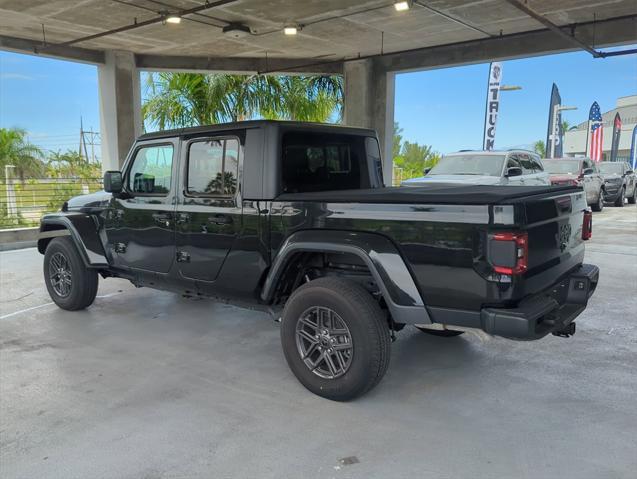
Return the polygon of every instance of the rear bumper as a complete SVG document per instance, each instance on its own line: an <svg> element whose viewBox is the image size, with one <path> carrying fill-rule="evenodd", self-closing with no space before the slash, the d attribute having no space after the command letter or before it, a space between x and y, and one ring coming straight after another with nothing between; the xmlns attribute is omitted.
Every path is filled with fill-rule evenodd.
<svg viewBox="0 0 637 479"><path fill-rule="evenodd" d="M481 329L490 334L520 340L532 340L541 338L550 333L557 333L565 330L586 307L588 300L595 291L599 276L599 270L595 265L583 264L576 270L547 290L543 292L525 299L515 308L485 308L480 311L480 321Z"/></svg>

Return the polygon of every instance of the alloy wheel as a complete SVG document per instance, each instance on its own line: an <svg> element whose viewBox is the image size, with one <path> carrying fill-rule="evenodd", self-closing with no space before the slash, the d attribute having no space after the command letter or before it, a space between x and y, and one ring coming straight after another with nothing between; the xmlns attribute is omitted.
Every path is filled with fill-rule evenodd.
<svg viewBox="0 0 637 479"><path fill-rule="evenodd" d="M307 367L316 375L325 379L333 379L343 376L350 367L353 356L353 346L352 337L348 327L341 317L333 310L327 307L314 306L301 313L296 325L296 344L298 352Z"/></svg>
<svg viewBox="0 0 637 479"><path fill-rule="evenodd" d="M49 271L49 280L54 291L57 295L64 298L70 295L73 282L72 273L68 259L61 252L57 252L51 256L48 269Z"/></svg>

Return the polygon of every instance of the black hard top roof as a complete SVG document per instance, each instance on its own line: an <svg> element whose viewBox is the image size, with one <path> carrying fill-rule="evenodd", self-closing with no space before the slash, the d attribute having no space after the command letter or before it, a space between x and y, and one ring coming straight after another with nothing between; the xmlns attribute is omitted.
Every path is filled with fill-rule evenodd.
<svg viewBox="0 0 637 479"><path fill-rule="evenodd" d="M291 129L302 129L306 131L313 131L322 132L329 131L359 135L376 136L376 131L369 129L332 124L293 121L271 120L251 120L245 121L234 122L167 130L142 134L138 139L143 140L172 137L181 136L187 136L210 133L227 130L232 130L261 127L265 125L277 125Z"/></svg>

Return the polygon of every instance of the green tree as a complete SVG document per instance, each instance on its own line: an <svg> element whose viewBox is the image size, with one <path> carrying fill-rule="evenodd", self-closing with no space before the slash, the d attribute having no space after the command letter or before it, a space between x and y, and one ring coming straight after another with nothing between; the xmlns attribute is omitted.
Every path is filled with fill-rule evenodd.
<svg viewBox="0 0 637 479"><path fill-rule="evenodd" d="M533 148L536 153L540 155L541 158L545 158L546 154L546 146L544 141L542 140L538 140L533 144Z"/></svg>
<svg viewBox="0 0 637 479"><path fill-rule="evenodd" d="M49 155L47 167L47 175L51 177L64 178L79 178L88 179L101 177L101 166L97 163L91 163L76 151L72 150L68 150L65 152L54 152Z"/></svg>
<svg viewBox="0 0 637 479"><path fill-rule="evenodd" d="M422 176L424 169L433 167L440 159L439 153L435 152L431 145L422 145L405 141L402 145L401 154L393 159L395 167L402 169L402 180Z"/></svg>
<svg viewBox="0 0 637 479"><path fill-rule="evenodd" d="M43 155L41 149L27 140L25 130L17 128L0 128L0 175L4 178L6 165L13 165L15 168L14 173L24 184L25 178L37 176L43 173L44 167L42 160Z"/></svg>
<svg viewBox="0 0 637 479"><path fill-rule="evenodd" d="M144 119L160 129L201 125L258 118L283 119L326 122L333 118L339 119L341 114L343 93L341 77L323 77L205 74L161 72L148 75L146 85L146 99L142 108Z"/></svg>
<svg viewBox="0 0 637 479"><path fill-rule="evenodd" d="M399 127L398 122L394 122L393 142L392 147L392 157L395 158L399 156L401 151L402 143L402 138L403 129Z"/></svg>

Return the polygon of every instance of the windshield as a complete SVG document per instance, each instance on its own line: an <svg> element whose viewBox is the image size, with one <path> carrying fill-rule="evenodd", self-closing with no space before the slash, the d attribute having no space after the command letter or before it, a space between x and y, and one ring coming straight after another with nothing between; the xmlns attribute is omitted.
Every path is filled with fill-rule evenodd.
<svg viewBox="0 0 637 479"><path fill-rule="evenodd" d="M456 155L443 157L436 166L435 165L427 175L469 175L492 176L501 176L502 172L505 155L466 154L468 155Z"/></svg>
<svg viewBox="0 0 637 479"><path fill-rule="evenodd" d="M564 174L579 175L581 169L579 160L544 160L543 163L545 170L550 174Z"/></svg>
<svg viewBox="0 0 637 479"><path fill-rule="evenodd" d="M620 175L623 174L622 165L621 163L600 163L599 166L601 173L606 174L616 174Z"/></svg>

